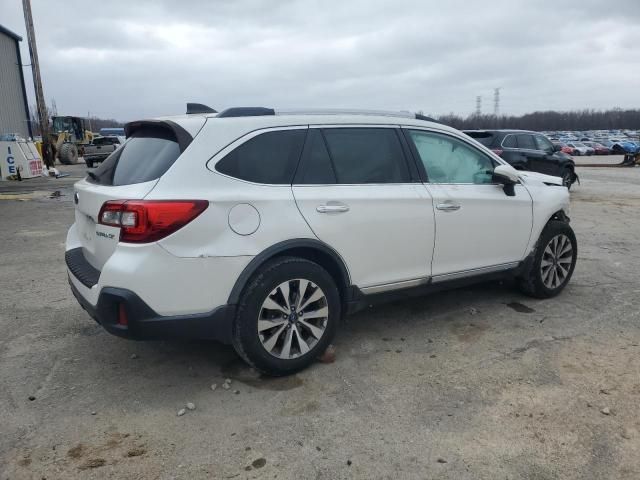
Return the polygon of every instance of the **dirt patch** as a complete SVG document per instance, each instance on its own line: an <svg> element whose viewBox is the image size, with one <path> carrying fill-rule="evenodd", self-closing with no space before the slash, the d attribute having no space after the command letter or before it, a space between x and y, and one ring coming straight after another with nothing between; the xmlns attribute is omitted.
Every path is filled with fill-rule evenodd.
<svg viewBox="0 0 640 480"><path fill-rule="evenodd" d="M80 444L79 444L67 451L67 456L74 459L77 459L82 457L86 449L85 449L84 445Z"/></svg>
<svg viewBox="0 0 640 480"><path fill-rule="evenodd" d="M473 322L468 323L454 323L451 328L452 331L461 342L467 343L476 341L480 337L489 329L489 325L481 323Z"/></svg>
<svg viewBox="0 0 640 480"><path fill-rule="evenodd" d="M146 452L146 448L137 447L132 449L128 450L126 456L129 457L137 457L145 454Z"/></svg>
<svg viewBox="0 0 640 480"><path fill-rule="evenodd" d="M106 465L106 460L102 458L93 458L86 461L79 466L78 467L79 470L85 470L102 467L102 466Z"/></svg>

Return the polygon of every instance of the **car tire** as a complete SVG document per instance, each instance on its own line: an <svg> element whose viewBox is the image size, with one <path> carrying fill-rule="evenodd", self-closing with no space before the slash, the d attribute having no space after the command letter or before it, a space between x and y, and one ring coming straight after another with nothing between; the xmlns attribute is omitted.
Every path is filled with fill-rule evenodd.
<svg viewBox="0 0 640 480"><path fill-rule="evenodd" d="M85 160L85 161L87 168L93 168L94 166L94 164L92 160Z"/></svg>
<svg viewBox="0 0 640 480"><path fill-rule="evenodd" d="M253 276L241 296L233 328L233 345L236 351L246 362L257 370L269 376L280 376L292 374L305 368L324 352L334 337L341 315L341 304L339 292L334 280L326 270L316 263L298 257L281 257L267 263Z"/></svg>
<svg viewBox="0 0 640 480"><path fill-rule="evenodd" d="M565 167L565 168L562 175L562 181L563 185L567 187L570 191L572 184L573 184L575 180L575 176L574 172L571 168L567 167Z"/></svg>
<svg viewBox="0 0 640 480"><path fill-rule="evenodd" d="M568 223L562 221L552 220L545 226L536 245L532 260L523 274L517 278L518 287L524 294L537 298L550 298L559 294L566 286L570 280L576 264L577 256L577 244L574 232Z"/></svg>

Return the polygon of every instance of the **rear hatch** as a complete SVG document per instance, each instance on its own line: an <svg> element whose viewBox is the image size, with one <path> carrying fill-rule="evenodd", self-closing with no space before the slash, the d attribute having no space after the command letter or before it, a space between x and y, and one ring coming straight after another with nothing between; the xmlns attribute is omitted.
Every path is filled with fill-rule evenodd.
<svg viewBox="0 0 640 480"><path fill-rule="evenodd" d="M75 220L77 232L86 260L99 271L113 253L120 239L120 228L99 224L100 212L105 202L116 200L141 200L153 189L159 179L173 164L193 139L190 133L176 123L168 121L144 121L127 124L127 140L123 146L114 152L94 171L89 173L88 177L75 184ZM206 121L202 117L202 125Z"/></svg>

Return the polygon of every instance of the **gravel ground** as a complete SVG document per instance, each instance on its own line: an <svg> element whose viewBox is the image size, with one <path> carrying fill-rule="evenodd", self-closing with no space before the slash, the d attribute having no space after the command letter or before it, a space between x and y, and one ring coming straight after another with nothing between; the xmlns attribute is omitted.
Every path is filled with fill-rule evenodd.
<svg viewBox="0 0 640 480"><path fill-rule="evenodd" d="M70 189L73 178L4 184L0 188L0 330L0 479L159 479L250 478L307 479L369 478L399 479L640 479L640 252L640 169L579 169L582 184L573 189L571 215L579 244L579 259L572 282L559 298L543 301L523 297L507 284L493 283L380 306L350 317L336 339L336 363L316 365L300 374L280 379L261 379L239 361L231 348L208 342L132 342L108 335L81 310L68 289L63 258L65 232L74 217ZM81 166L62 168L79 177Z"/></svg>

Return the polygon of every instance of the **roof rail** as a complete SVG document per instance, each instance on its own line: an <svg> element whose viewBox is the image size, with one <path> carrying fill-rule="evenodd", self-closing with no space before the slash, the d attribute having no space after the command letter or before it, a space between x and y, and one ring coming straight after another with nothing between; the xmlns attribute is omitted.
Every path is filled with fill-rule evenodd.
<svg viewBox="0 0 640 480"><path fill-rule="evenodd" d="M234 107L223 110L215 116L219 118L241 117L283 115L358 115L381 116L407 118L435 122L437 121L421 114L417 114L407 111L392 111L378 110L356 109L277 109L262 107ZM198 111L192 113L212 113L210 112ZM200 105L198 104L188 104L191 105ZM201 106L207 108L206 106Z"/></svg>
<svg viewBox="0 0 640 480"><path fill-rule="evenodd" d="M392 111L378 110L356 109L321 109L279 109L275 111L275 115L364 115L385 116L407 118L416 118L416 115L408 111Z"/></svg>
<svg viewBox="0 0 640 480"><path fill-rule="evenodd" d="M238 117L259 116L275 115L274 109L270 108L260 107L232 107L224 110L217 115L218 118Z"/></svg>
<svg viewBox="0 0 640 480"><path fill-rule="evenodd" d="M186 114L192 114L213 113L217 113L217 111L206 105L198 103L187 103L187 109Z"/></svg>
<svg viewBox="0 0 640 480"><path fill-rule="evenodd" d="M419 113L416 113L415 116L416 119L420 120L434 122L439 123L441 123L436 120L432 118Z"/></svg>

